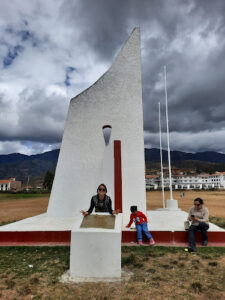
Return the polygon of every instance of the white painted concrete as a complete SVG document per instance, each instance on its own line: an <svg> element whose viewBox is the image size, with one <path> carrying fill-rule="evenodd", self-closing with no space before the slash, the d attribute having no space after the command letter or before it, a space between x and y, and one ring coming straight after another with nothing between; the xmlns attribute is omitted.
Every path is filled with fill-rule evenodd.
<svg viewBox="0 0 225 300"><path fill-rule="evenodd" d="M106 278L106 279L113 278L121 278L121 236L122 218L122 214L120 214L115 217L115 229L89 228L80 228L80 221L75 222L71 235L70 267L70 276L75 279Z"/></svg>
<svg viewBox="0 0 225 300"><path fill-rule="evenodd" d="M148 227L150 231L185 231L184 228L184 223L187 219L188 213L184 211L181 210L173 211L153 210L151 210L147 212L148 222L149 222ZM225 231L225 230L219 227L212 223L210 223L210 226L209 231Z"/></svg>
<svg viewBox="0 0 225 300"><path fill-rule="evenodd" d="M76 277L71 277L68 269L62 276L61 275L60 282L65 283L73 283L92 282L96 282L94 283L101 282L112 282L125 281L129 280L134 273L126 270L122 270L121 273L121 277L107 278L100 278L92 277L94 278Z"/></svg>
<svg viewBox="0 0 225 300"><path fill-rule="evenodd" d="M52 217L48 217L46 213L45 214L41 214L36 216L24 219L20 221L9 224L8 225L0 226L0 231L65 231L69 230L70 231L75 220L81 220L82 216L80 215L75 218L68 218Z"/></svg>
<svg viewBox="0 0 225 300"><path fill-rule="evenodd" d="M109 125L112 127L110 144L115 140L121 140L122 154L122 187L124 220L124 224L128 223L130 211L129 210L131 205L137 205L139 210L146 212L145 174L144 151L143 121L142 100L141 67L140 42L140 34L139 29L135 29L119 53L111 67L98 81L89 88L71 100L63 137L56 173L47 214L50 217L76 217L81 209L88 209L91 197L96 191L97 186L103 181L108 179L108 175L103 178L102 167L106 147L103 135L102 126ZM112 197L113 193L109 184L109 190L108 195Z"/></svg>
<svg viewBox="0 0 225 300"><path fill-rule="evenodd" d="M82 216L80 215L74 218L68 218L48 217L47 214L42 214L37 216L29 218L3 226L0 226L0 231L57 231L72 230L73 226L75 222L81 222ZM166 211L162 210L160 211L156 210L147 211L147 213L149 230L158 231L184 231L184 222L187 218L188 213L183 211ZM225 230L219 227L212 223L210 223L209 231L225 231ZM122 230L130 230L124 227L123 226Z"/></svg>
<svg viewBox="0 0 225 300"><path fill-rule="evenodd" d="M106 148L105 146L102 164L101 169L101 174L100 183L103 183L107 186L108 196L109 194L111 198L113 203L114 203L113 198L114 200L114 144L112 141Z"/></svg>
<svg viewBox="0 0 225 300"><path fill-rule="evenodd" d="M169 210L173 211L180 210L178 207L178 201L174 199L170 199L166 201L167 205L166 204L166 209Z"/></svg>

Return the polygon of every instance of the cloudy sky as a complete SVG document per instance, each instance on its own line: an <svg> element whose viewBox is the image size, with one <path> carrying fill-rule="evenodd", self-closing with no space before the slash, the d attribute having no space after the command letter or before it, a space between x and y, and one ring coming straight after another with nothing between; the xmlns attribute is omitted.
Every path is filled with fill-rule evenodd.
<svg viewBox="0 0 225 300"><path fill-rule="evenodd" d="M158 120L158 102L161 101L161 107L163 138L163 147L166 148L165 102L164 97L163 66L167 65L167 77L171 149L189 152L204 151L216 151L225 153L225 0L220 0L47 0L0 0L0 155L17 152L28 154L39 153L60 147L67 112L70 99L95 82L109 67L124 42L135 27L141 27L141 38L145 147L159 147Z"/></svg>

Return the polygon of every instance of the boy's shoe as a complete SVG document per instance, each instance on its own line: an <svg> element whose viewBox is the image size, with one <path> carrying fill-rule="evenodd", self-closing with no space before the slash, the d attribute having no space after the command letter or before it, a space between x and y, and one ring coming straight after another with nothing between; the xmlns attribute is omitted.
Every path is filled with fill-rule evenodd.
<svg viewBox="0 0 225 300"><path fill-rule="evenodd" d="M204 240L202 243L203 246L207 246L208 244L208 240Z"/></svg>
<svg viewBox="0 0 225 300"><path fill-rule="evenodd" d="M143 245L143 242L142 241L138 241L139 246L140 245Z"/></svg>
<svg viewBox="0 0 225 300"><path fill-rule="evenodd" d="M153 238L151 240L150 238L149 245L155 245L155 242Z"/></svg>

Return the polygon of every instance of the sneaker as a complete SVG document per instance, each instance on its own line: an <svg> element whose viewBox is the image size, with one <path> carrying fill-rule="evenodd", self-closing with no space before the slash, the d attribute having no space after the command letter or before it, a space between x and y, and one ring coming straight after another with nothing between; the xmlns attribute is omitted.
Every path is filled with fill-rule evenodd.
<svg viewBox="0 0 225 300"><path fill-rule="evenodd" d="M202 243L203 246L207 246L208 244L208 240L204 240Z"/></svg>
<svg viewBox="0 0 225 300"><path fill-rule="evenodd" d="M151 240L150 238L149 245L155 245L155 242L153 238Z"/></svg>
<svg viewBox="0 0 225 300"><path fill-rule="evenodd" d="M143 242L142 241L138 241L139 246L140 245L143 245Z"/></svg>

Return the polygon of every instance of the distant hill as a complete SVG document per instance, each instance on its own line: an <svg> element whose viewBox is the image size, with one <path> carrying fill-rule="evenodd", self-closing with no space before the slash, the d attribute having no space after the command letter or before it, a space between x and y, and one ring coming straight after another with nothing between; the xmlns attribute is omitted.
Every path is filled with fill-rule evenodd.
<svg viewBox="0 0 225 300"><path fill-rule="evenodd" d="M196 173L206 172L207 173L213 173L217 171L222 172L220 171L225 171L225 154L214 152L207 152L189 153L178 151L171 151L170 156L171 154L171 160L172 168L187 169L195 170ZM160 170L160 153L159 149L151 148L153 149L145 149L145 156L146 168L149 170ZM163 150L162 153L163 159L163 163L164 167L168 164L168 154L166 150Z"/></svg>
<svg viewBox="0 0 225 300"><path fill-rule="evenodd" d="M41 180L47 170L55 170L58 158L59 153L59 149L56 150L54 150L40 154L30 156L17 153L6 155L0 155L0 179L7 179L11 177L16 177L17 180L21 180L25 184L29 175L30 181L31 182L36 178L40 177Z"/></svg>
<svg viewBox="0 0 225 300"><path fill-rule="evenodd" d="M59 149L54 150L39 154L29 156L17 153L5 155L0 155L0 179L7 179L11 177L16 177L17 180L21 180L25 184L29 175L30 182L37 180L41 181L43 178L46 171L50 170L54 171L56 167L57 162L59 153ZM179 151L171 151L171 159L173 167L184 168L190 168L195 169L200 172L201 171L209 172L220 171L225 171L225 154L214 152L187 153ZM160 157L159 154L159 149L151 148L153 149L145 149L145 156L146 166L149 168L159 168ZM163 160L165 164L167 161L167 151L163 149Z"/></svg>
<svg viewBox="0 0 225 300"><path fill-rule="evenodd" d="M225 163L225 154L223 154L215 152L207 152L189 153L178 151L170 151L171 161L175 162L182 161L188 161L192 160L205 162L220 163ZM148 162L160 161L160 150L155 148L151 148L153 149L145 149L145 161ZM162 150L163 161L167 161L168 159L168 155L166 150Z"/></svg>

